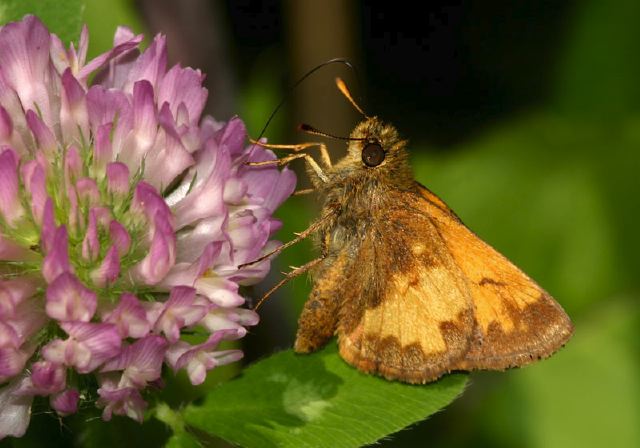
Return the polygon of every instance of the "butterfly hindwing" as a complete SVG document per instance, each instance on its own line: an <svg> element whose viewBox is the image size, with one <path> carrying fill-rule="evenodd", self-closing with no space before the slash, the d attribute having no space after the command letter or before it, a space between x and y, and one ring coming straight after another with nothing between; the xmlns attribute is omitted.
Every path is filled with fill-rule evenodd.
<svg viewBox="0 0 640 448"><path fill-rule="evenodd" d="M346 249L335 254L331 254L323 260L319 266L313 271L314 285L309 297L305 304L298 321L298 329L294 346L296 352L301 353L313 352L323 345L334 335L338 320L338 312L343 300L340 293L344 280L344 273L351 271L353 262Z"/></svg>

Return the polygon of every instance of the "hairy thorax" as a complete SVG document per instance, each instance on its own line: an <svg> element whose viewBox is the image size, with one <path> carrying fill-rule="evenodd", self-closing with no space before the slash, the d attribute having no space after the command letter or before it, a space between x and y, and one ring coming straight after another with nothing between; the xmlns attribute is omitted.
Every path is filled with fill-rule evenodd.
<svg viewBox="0 0 640 448"><path fill-rule="evenodd" d="M329 252L334 252L350 246L358 246L365 238L372 238L372 233L378 227L376 223L387 218L388 212L398 205L395 200L399 191L399 186L386 183L375 177L369 178L363 176L358 179L351 178L346 182L335 182L330 190L325 191L324 212L329 214L331 210L335 210L336 216L327 226L324 230L322 238Z"/></svg>

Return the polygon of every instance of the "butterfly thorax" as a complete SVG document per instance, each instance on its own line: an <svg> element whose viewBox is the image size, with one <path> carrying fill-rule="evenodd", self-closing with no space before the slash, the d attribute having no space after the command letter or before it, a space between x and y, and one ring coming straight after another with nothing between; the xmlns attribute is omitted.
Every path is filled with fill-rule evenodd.
<svg viewBox="0 0 640 448"><path fill-rule="evenodd" d="M387 212L397 205L398 192L416 192L416 185L408 159L405 140L401 140L394 126L384 124L374 116L362 122L353 130L346 155L326 172L329 182L317 184L319 192L324 198L325 214L333 210L336 216L327 226L325 235L330 234L333 248L354 242L366 237L369 228L379 219L384 219ZM384 152L383 160L377 166L367 166L363 156L363 149L370 144L380 145Z"/></svg>

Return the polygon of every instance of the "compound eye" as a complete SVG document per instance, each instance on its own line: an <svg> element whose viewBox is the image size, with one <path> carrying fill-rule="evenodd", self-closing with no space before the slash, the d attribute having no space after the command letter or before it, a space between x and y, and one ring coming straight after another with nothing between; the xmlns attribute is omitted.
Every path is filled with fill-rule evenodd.
<svg viewBox="0 0 640 448"><path fill-rule="evenodd" d="M385 153L383 149L380 144L376 143L369 143L365 145L362 151L362 159L363 163L369 167L375 167L379 165L383 162L385 157Z"/></svg>

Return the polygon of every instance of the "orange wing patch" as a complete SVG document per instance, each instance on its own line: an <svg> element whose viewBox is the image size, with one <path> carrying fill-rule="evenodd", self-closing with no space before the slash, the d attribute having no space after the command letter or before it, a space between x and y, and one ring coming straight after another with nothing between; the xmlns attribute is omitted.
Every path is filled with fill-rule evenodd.
<svg viewBox="0 0 640 448"><path fill-rule="evenodd" d="M373 265L354 268L344 283L350 286L342 304L338 329L340 353L345 360L365 372L381 374L387 378L419 383L431 381L450 371L454 364L468 352L473 330L473 308L466 283L430 221L420 215L410 216L397 210L389 210L384 218L370 226L370 234L363 238L356 260L366 260ZM356 285L371 285L359 290Z"/></svg>
<svg viewBox="0 0 640 448"><path fill-rule="evenodd" d="M441 237L459 268L467 279L473 303L478 337L473 341L470 351L455 365L456 369L501 369L524 364L536 359L549 356L564 344L572 334L573 328L568 316L556 301L530 278L504 257L469 230L461 222L440 199L424 187L420 186L420 193L426 201L422 201L421 208L425 214L431 217Z"/></svg>

